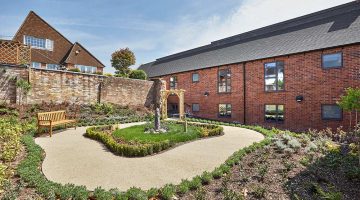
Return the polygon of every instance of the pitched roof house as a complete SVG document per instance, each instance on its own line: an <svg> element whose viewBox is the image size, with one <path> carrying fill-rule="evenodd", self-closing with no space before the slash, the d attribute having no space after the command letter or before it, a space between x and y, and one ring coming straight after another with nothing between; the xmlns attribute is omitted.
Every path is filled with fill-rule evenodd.
<svg viewBox="0 0 360 200"><path fill-rule="evenodd" d="M31 55L32 67L37 68L56 69L60 69L64 68L68 69L77 68L82 72L91 73L102 72L105 65L87 50L78 42L73 43L64 36L39 16L31 10L28 15L14 36L13 40L31 46Z"/></svg>

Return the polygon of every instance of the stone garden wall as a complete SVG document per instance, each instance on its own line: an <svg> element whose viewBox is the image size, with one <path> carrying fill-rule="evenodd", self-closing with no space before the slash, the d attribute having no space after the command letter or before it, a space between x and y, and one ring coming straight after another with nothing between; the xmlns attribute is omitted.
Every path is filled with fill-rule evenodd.
<svg viewBox="0 0 360 200"><path fill-rule="evenodd" d="M110 77L97 75L55 70L31 69L30 74L27 68L21 67L0 66L0 100L15 103L17 98L16 85L15 87L16 79L20 78L29 80L32 87L31 91L23 102L30 104L38 104L44 102L49 102L60 103L65 102L81 104L89 104L98 102L105 103L111 103L125 106L129 105L134 106L143 106L150 107L154 102L157 97L158 92L155 91L160 87L156 85L161 83L161 81L152 81L138 80L114 77Z"/></svg>

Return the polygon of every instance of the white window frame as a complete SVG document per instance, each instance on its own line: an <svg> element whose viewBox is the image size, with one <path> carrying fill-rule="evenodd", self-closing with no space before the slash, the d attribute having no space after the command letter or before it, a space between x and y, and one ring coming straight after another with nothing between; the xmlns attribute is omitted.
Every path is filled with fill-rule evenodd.
<svg viewBox="0 0 360 200"><path fill-rule="evenodd" d="M46 64L46 69L53 70L59 70L60 65L56 64ZM56 69L50 68L49 69L49 65L57 66L56 67Z"/></svg>
<svg viewBox="0 0 360 200"><path fill-rule="evenodd" d="M34 68L40 69L42 65L40 62L31 62L31 67ZM38 65L39 66L36 65L37 63Z"/></svg>
<svg viewBox="0 0 360 200"><path fill-rule="evenodd" d="M39 38L32 36L28 35L24 35L23 38L23 43L26 45L30 46L32 48L36 49L40 49L44 50L53 51L54 45L54 41L49 39ZM39 45L33 45L39 43L40 45L40 41L43 40L44 42L44 47L42 47ZM29 37L28 41L27 42L27 37Z"/></svg>

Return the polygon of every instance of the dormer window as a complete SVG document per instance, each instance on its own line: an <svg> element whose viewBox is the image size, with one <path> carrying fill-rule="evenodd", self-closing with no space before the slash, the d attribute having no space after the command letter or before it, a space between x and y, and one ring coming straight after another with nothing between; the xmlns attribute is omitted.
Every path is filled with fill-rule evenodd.
<svg viewBox="0 0 360 200"><path fill-rule="evenodd" d="M33 48L47 50L51 51L53 50L54 42L52 40L48 39L38 38L31 36L24 35L24 44L31 46Z"/></svg>

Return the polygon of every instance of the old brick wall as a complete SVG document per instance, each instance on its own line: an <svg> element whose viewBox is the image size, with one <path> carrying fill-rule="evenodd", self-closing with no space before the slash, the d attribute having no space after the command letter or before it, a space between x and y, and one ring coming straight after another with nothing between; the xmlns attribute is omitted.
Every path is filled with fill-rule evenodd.
<svg viewBox="0 0 360 200"><path fill-rule="evenodd" d="M122 78L110 77L105 77L101 86L101 102L113 103L125 106L125 105L140 106L144 106L148 107L153 104L155 92L154 87L154 82L152 81L139 80Z"/></svg>
<svg viewBox="0 0 360 200"><path fill-rule="evenodd" d="M32 88L26 98L26 103L31 104L39 104L43 102L47 102L60 103L65 102L81 104L90 104L98 102L107 103L112 103L125 106L129 105L134 106L142 106L151 107L159 92L155 91L161 88L157 85L162 83L158 81L150 81L111 77L65 71L38 69L31 69L30 75L27 68L11 66L0 66L0 100L5 100L14 104L17 98L16 94L15 77L28 80L29 74Z"/></svg>
<svg viewBox="0 0 360 200"><path fill-rule="evenodd" d="M27 80L28 76L28 74L25 67L12 66L8 66L0 65L0 102L16 103L17 97L16 80L20 78Z"/></svg>
<svg viewBox="0 0 360 200"><path fill-rule="evenodd" d="M195 116L224 121L235 121L244 123L244 110L246 112L245 116L246 124L257 124L268 127L275 127L294 130L305 130L309 128L322 129L328 127L335 128L341 126L348 127L349 121L349 114L343 111L343 119L338 121L327 120L323 120L321 116L321 104L335 104L343 93L345 88L350 87L360 87L360 45L352 45L339 48L334 48L322 51L316 51L249 62L210 68L194 71L174 74L160 77L167 81L167 88L169 88L169 80L171 76L177 76L178 82L178 89L185 89L185 103L189 105L196 103L200 103L200 112L193 113ZM274 61L284 61L285 86L285 90L280 92L265 92L264 87L264 63ZM264 117L264 108L265 104L281 104L285 106L285 122L281 124L265 122ZM225 94L221 94L217 92L217 75L219 68L230 67L232 79L231 81L232 89L231 93ZM323 69L321 66L321 53L338 52L343 51L343 67L339 69ZM217 116L219 103L228 103L232 104L232 118L220 118ZM246 109L244 109L243 73L243 64L246 70ZM191 75L198 71L200 78L200 82L192 83ZM305 98L303 102L299 103L295 101L296 95L301 95ZM177 102L177 98L169 98L169 103L173 102ZM204 96L204 91L209 91L209 96Z"/></svg>

